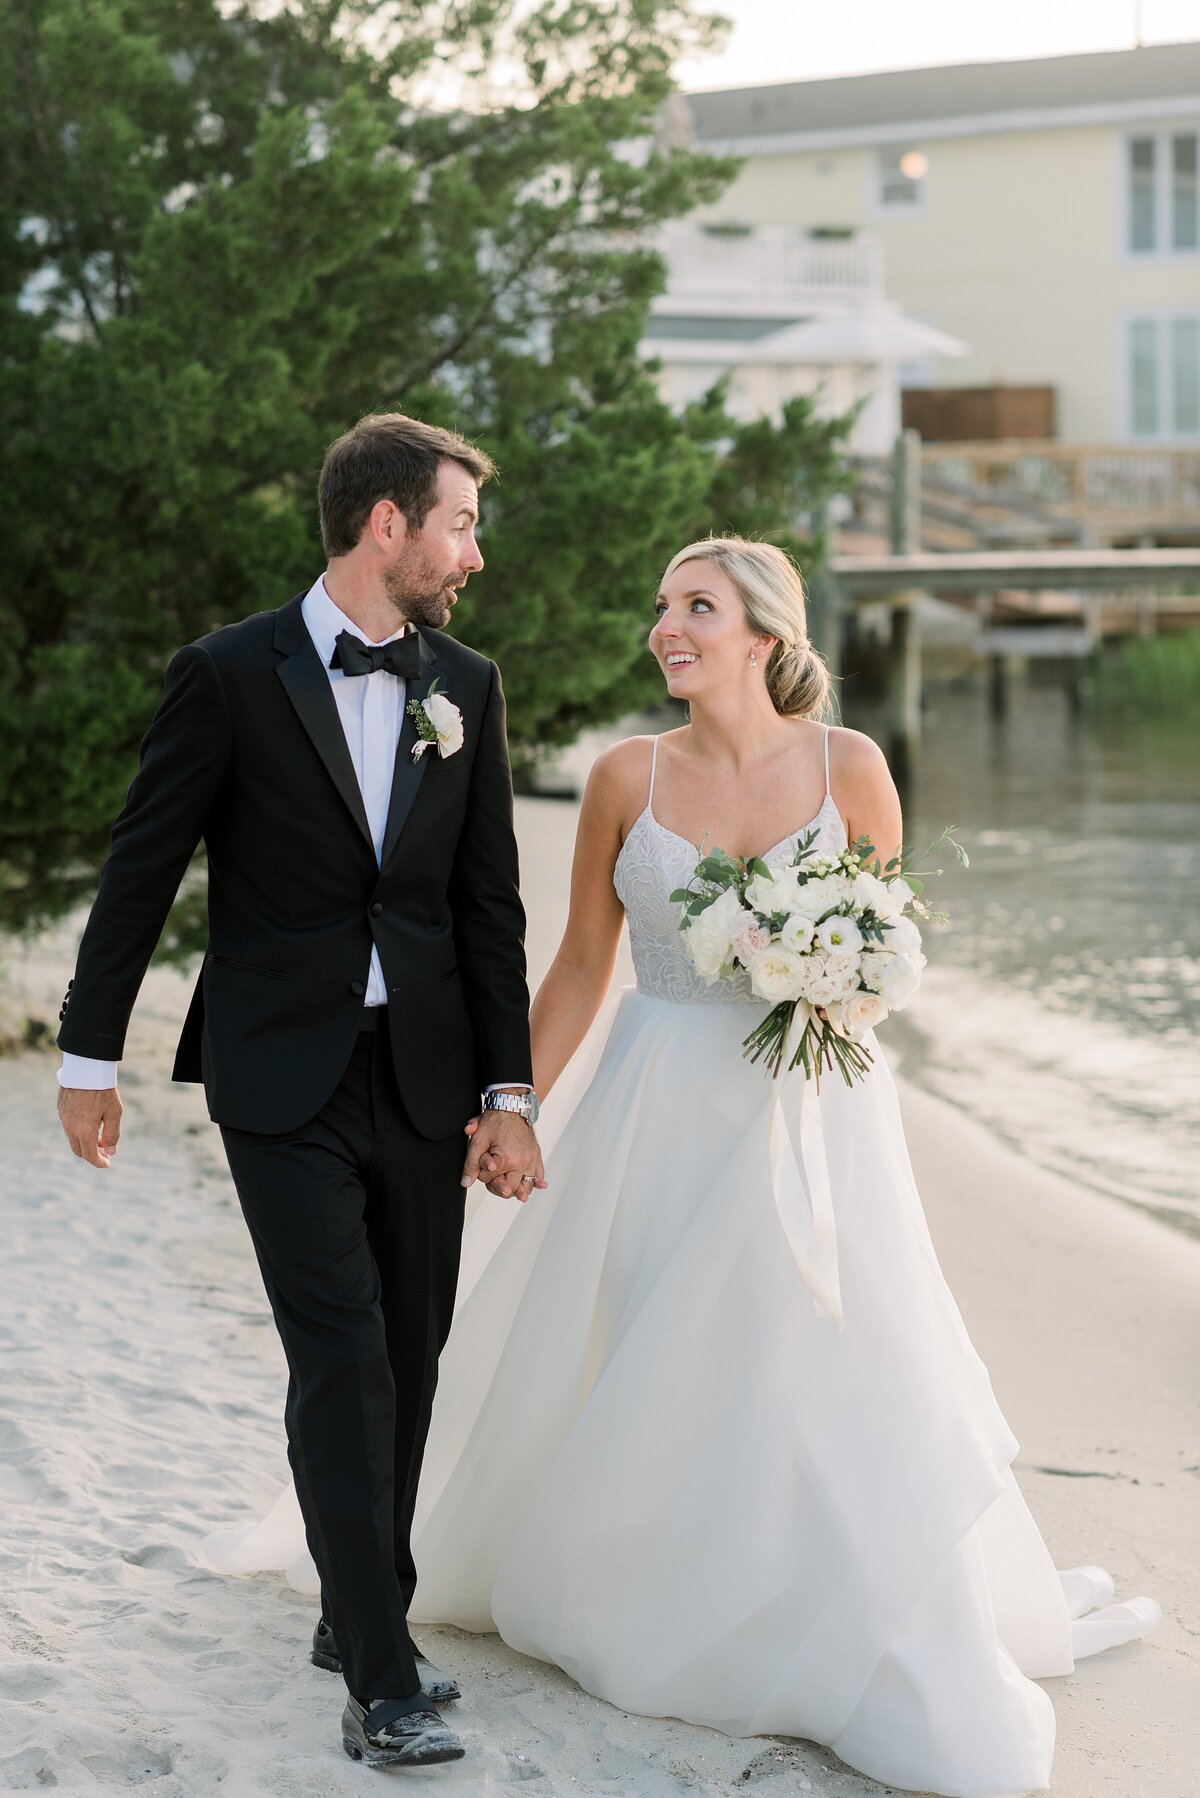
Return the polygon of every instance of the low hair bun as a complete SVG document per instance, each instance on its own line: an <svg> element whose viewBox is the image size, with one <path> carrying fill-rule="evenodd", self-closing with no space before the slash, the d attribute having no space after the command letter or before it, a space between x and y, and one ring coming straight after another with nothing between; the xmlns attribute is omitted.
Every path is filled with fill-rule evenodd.
<svg viewBox="0 0 1200 1798"><path fill-rule="evenodd" d="M766 670L766 685L775 708L781 715L820 719L828 708L831 686L829 673L823 659L806 637L801 643L777 643L769 658Z"/></svg>

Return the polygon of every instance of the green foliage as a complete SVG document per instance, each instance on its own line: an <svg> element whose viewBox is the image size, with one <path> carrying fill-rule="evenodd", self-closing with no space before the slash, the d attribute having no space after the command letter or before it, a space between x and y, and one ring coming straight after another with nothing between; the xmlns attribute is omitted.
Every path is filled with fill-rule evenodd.
<svg viewBox="0 0 1200 1798"><path fill-rule="evenodd" d="M473 582L455 619L465 638L503 664L516 765L661 691L644 646L656 577L688 538L733 527L818 555L790 533L839 481L846 425L822 423L798 400L778 428L730 421L719 390L678 418L663 405L638 351L648 307L664 276L646 230L717 195L734 165L677 149L648 149L676 58L715 40L719 27L677 0L467 0L450 8L429 0L292 0L285 6L210 0L16 0L0 12L0 93L5 135L0 179L0 429L7 453L0 508L8 574L0 601L0 924L38 925L90 891L170 652L182 642L306 588L321 565L314 484L326 444L365 410L396 408L464 430L496 456L503 478L484 494L485 573Z"/></svg>
<svg viewBox="0 0 1200 1798"><path fill-rule="evenodd" d="M1097 711L1107 714L1131 714L1167 718L1193 714L1200 699L1200 630L1192 630L1149 638L1129 638L1116 647L1101 648L1093 662L1086 695Z"/></svg>

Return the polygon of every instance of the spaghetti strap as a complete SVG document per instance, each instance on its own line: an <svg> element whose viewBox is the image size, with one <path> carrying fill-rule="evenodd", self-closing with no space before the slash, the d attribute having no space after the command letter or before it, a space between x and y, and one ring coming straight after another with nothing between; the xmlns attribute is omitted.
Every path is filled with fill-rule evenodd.
<svg viewBox="0 0 1200 1798"><path fill-rule="evenodd" d="M826 784L825 791L826 798L831 797L829 761L829 743L830 727L827 723L824 727L824 755L825 777Z"/></svg>
<svg viewBox="0 0 1200 1798"><path fill-rule="evenodd" d="M652 757L649 788L647 799L647 808L651 810L656 769L657 752L660 738L656 735L653 740Z"/></svg>

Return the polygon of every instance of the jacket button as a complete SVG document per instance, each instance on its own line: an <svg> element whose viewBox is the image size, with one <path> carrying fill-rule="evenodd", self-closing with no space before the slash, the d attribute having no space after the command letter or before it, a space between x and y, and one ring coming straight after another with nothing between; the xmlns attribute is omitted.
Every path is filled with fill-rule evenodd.
<svg viewBox="0 0 1200 1798"><path fill-rule="evenodd" d="M364 983L360 981L354 981L350 983L349 992L356 997L362 997L365 993L366 988Z"/></svg>
<svg viewBox="0 0 1200 1798"><path fill-rule="evenodd" d="M371 917L377 917L381 915L384 909L381 902L376 901L372 903L369 909Z"/></svg>

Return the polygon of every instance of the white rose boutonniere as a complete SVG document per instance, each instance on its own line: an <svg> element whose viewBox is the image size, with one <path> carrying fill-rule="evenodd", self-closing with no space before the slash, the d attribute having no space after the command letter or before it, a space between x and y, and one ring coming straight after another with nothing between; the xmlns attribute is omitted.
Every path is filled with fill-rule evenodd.
<svg viewBox="0 0 1200 1798"><path fill-rule="evenodd" d="M425 699L409 701L407 709L414 720L418 733L418 741L413 745L412 756L415 762L431 747L436 746L441 758L449 757L463 746L464 730L461 712L439 689L436 680Z"/></svg>

